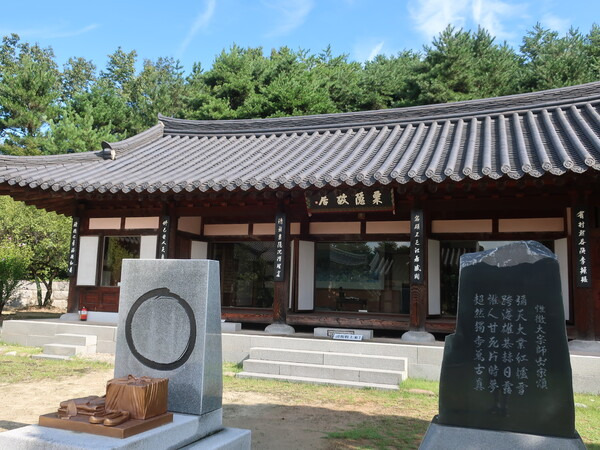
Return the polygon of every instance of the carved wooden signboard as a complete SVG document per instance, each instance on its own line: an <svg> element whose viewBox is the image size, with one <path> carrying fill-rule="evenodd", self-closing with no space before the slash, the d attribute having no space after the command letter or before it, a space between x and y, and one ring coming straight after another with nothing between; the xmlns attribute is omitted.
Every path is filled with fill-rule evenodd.
<svg viewBox="0 0 600 450"><path fill-rule="evenodd" d="M577 287L584 288L591 287L592 276L591 273L591 266L589 240L590 235L589 231L588 214L586 208L575 208L573 218L573 242L575 269L574 275Z"/></svg>
<svg viewBox="0 0 600 450"><path fill-rule="evenodd" d="M422 210L413 210L411 213L410 229L411 261L411 284L423 284L425 259L424 248L424 236L423 232L424 222Z"/></svg>
<svg viewBox="0 0 600 450"><path fill-rule="evenodd" d="M394 211L394 200L393 191L389 189L354 188L356 189L337 189L329 192L321 193L306 193L305 197L306 201L307 209L309 213L322 212L357 212L380 211Z"/></svg>
<svg viewBox="0 0 600 450"><path fill-rule="evenodd" d="M69 254L68 267L67 272L69 276L75 275L78 261L79 230L80 226L80 221L79 217L73 217L71 234L70 249Z"/></svg>
<svg viewBox="0 0 600 450"><path fill-rule="evenodd" d="M285 253L287 244L286 239L286 215L282 213L276 215L275 224L275 240L276 254L274 264L274 281L285 281Z"/></svg>
<svg viewBox="0 0 600 450"><path fill-rule="evenodd" d="M159 231L159 235L157 251L157 259L164 259L168 258L169 235L170 229L170 216L163 216L161 220Z"/></svg>

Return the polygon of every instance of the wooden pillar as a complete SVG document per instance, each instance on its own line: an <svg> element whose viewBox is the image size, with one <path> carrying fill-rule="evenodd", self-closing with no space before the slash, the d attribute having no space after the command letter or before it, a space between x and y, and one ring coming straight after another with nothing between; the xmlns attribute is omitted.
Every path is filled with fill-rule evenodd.
<svg viewBox="0 0 600 450"><path fill-rule="evenodd" d="M290 228L289 221L286 216L283 232L284 234L283 244L284 262L283 260L284 274L283 281L274 281L274 290L273 317L274 323L286 323L287 312L289 305L289 294L290 270L291 266L290 261ZM283 200L278 200L277 214L286 214L286 209ZM277 233L277 224L276 222L275 227L276 235Z"/></svg>

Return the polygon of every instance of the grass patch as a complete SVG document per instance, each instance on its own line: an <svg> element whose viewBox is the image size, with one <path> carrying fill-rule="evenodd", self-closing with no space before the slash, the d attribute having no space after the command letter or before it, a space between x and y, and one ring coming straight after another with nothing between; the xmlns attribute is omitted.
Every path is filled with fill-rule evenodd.
<svg viewBox="0 0 600 450"><path fill-rule="evenodd" d="M281 404L292 405L307 405L352 410L356 409L376 411L368 420L350 425L344 430L327 434L327 438L335 442L335 448L360 449L386 449L390 448L417 449L433 416L438 413L439 383L424 380L408 379L401 385L399 391L387 391L367 389L353 389L334 386L299 384L273 380L240 379L233 377L224 377L224 390L239 392L254 392L272 396L278 399ZM600 396L576 394L574 401L587 407L576 407L576 428L588 448L600 449Z"/></svg>
<svg viewBox="0 0 600 450"><path fill-rule="evenodd" d="M41 353L42 349L33 347L25 347L12 344L7 344L0 342L0 384L11 384L25 382L32 382L40 380L53 379L74 376L80 376L95 371L110 369L114 366L109 363L80 358L74 358L70 360L46 360L32 359L31 356L35 354ZM13 352L17 355L6 355Z"/></svg>
<svg viewBox="0 0 600 450"><path fill-rule="evenodd" d="M241 363L224 362L223 365L223 372L224 376L235 376L236 373L239 373L243 371L243 364Z"/></svg>
<svg viewBox="0 0 600 450"><path fill-rule="evenodd" d="M387 417L382 419L369 422L362 423L347 431L328 433L328 438L344 442L337 442L347 448L384 449L418 449L428 425L426 421L405 417Z"/></svg>
<svg viewBox="0 0 600 450"><path fill-rule="evenodd" d="M574 399L576 404L583 405L575 407L576 417L576 428L585 444L590 448L600 449L600 396L588 394L575 394Z"/></svg>

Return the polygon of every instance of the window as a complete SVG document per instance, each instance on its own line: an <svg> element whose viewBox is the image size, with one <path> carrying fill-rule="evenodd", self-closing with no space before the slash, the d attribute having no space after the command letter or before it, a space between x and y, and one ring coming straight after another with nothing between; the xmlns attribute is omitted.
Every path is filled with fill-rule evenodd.
<svg viewBox="0 0 600 450"><path fill-rule="evenodd" d="M510 244L517 241L441 241L440 244L440 288L441 314L455 316L457 311L458 297L458 287L460 263L460 258L463 254L488 250ZM553 252L554 246L552 241L539 241Z"/></svg>
<svg viewBox="0 0 600 450"><path fill-rule="evenodd" d="M104 238L103 259L101 278L100 286L118 286L121 280L121 274L122 260L126 258L136 259L140 257L140 244L141 240L139 236L108 236Z"/></svg>
<svg viewBox="0 0 600 450"><path fill-rule="evenodd" d="M315 310L334 310L364 312L397 313L409 314L409 265L410 247L408 242L379 241L381 242L333 242L316 244L315 293Z"/></svg>
<svg viewBox="0 0 600 450"><path fill-rule="evenodd" d="M249 242L217 243L212 244L212 257L220 262L222 305L229 307L247 307L272 308L274 293L273 275L274 271L275 247L275 242L253 241Z"/></svg>

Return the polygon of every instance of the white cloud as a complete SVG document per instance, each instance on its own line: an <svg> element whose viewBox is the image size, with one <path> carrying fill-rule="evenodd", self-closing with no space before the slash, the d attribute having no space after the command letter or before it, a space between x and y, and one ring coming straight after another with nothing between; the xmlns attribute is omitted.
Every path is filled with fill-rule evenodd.
<svg viewBox="0 0 600 450"><path fill-rule="evenodd" d="M416 5L412 4L409 5L409 12L416 28L424 34L428 38L434 37L449 24L461 27L465 25L468 16L470 0L456 0L452 1L442 0L417 0Z"/></svg>
<svg viewBox="0 0 600 450"><path fill-rule="evenodd" d="M196 35L201 29L205 29L210 23L211 20L214 15L216 7L216 0L205 0L205 7L196 17L185 38L181 43L178 51L175 57L179 58L183 55L190 44Z"/></svg>
<svg viewBox="0 0 600 450"><path fill-rule="evenodd" d="M361 39L357 42L355 44L353 48L352 55L354 60L363 63L368 61L372 61L376 56L383 53L382 51L384 47L385 41L372 38L368 38L364 39Z"/></svg>
<svg viewBox="0 0 600 450"><path fill-rule="evenodd" d="M369 54L367 59L368 61L372 61L378 54L380 54L384 44L384 41L382 41L380 42L372 48Z"/></svg>
<svg viewBox="0 0 600 450"><path fill-rule="evenodd" d="M0 29L0 34L7 35L13 33L17 34L22 38L32 39L31 38L41 39L68 38L78 36L98 28L99 24L91 24L82 28L74 30L69 30L62 28L52 27L36 28L16 30L13 29L9 30Z"/></svg>
<svg viewBox="0 0 600 450"><path fill-rule="evenodd" d="M501 40L514 38L516 36L515 32L507 31L503 21L524 17L526 10L526 4L511 4L498 0L473 0L472 9L472 17L474 23L488 30L492 36L494 36Z"/></svg>
<svg viewBox="0 0 600 450"><path fill-rule="evenodd" d="M267 7L276 11L279 16L276 26L267 33L266 37L282 36L288 34L295 29L303 25L314 6L313 0L266 0L261 3Z"/></svg>
<svg viewBox="0 0 600 450"><path fill-rule="evenodd" d="M554 15L550 13L546 13L541 17L540 23L545 27L550 29L550 30L559 32L559 34L565 34L569 29L571 25L571 20L568 18L564 18Z"/></svg>
<svg viewBox="0 0 600 450"><path fill-rule="evenodd" d="M490 34L501 40L513 38L516 33L507 31L506 21L510 20L521 19L525 17L527 5L523 3L510 3L500 0L457 0L453 1L439 0L417 0L415 5L409 5L409 11L415 27L419 30L428 38L436 36L449 24L456 27L469 28L469 24L474 28L480 26L488 30Z"/></svg>

